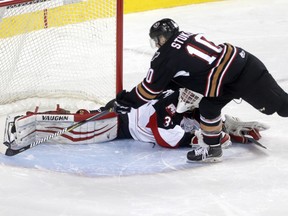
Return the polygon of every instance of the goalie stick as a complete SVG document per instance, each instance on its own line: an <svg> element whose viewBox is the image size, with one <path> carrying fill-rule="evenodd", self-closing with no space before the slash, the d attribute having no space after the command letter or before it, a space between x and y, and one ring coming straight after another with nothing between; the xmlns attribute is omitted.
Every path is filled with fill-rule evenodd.
<svg viewBox="0 0 288 216"><path fill-rule="evenodd" d="M40 144L52 139L65 133L71 131L76 128L90 121L98 119L104 116L109 113L114 111L113 108L108 109L110 110L106 110L100 113L98 113L88 118L74 124L55 133L41 139L37 141L35 141L31 143L26 146L22 147L18 149L13 149L9 146L4 146L6 147L3 152L5 152L5 155L9 156L13 156L18 154L29 149L34 147Z"/></svg>
<svg viewBox="0 0 288 216"><path fill-rule="evenodd" d="M248 140L249 141L261 147L262 148L267 149L267 147L262 144L258 141L253 138L253 137L248 135L244 135Z"/></svg>

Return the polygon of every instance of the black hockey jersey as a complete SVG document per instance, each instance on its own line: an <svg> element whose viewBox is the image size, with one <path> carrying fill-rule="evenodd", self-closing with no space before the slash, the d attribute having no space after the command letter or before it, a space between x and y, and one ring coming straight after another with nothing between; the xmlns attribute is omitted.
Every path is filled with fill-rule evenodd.
<svg viewBox="0 0 288 216"><path fill-rule="evenodd" d="M240 48L227 43L216 45L212 42L207 40L202 34L194 34L182 31L175 36L170 38L164 45L160 47L154 55L151 61L151 65L146 76L143 81L139 84L130 92L125 95L125 101L129 101L132 107L136 108L150 100L155 98L172 83L177 84L178 86L187 88L199 93L207 97L217 97L225 94L225 85L236 80L245 65L247 58L246 52Z"/></svg>

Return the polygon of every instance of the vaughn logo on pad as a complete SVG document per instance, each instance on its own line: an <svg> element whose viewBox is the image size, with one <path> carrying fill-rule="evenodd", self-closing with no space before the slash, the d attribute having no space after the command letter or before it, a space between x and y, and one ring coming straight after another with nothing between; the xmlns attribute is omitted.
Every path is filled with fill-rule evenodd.
<svg viewBox="0 0 288 216"><path fill-rule="evenodd" d="M37 121L74 121L74 115L37 115Z"/></svg>

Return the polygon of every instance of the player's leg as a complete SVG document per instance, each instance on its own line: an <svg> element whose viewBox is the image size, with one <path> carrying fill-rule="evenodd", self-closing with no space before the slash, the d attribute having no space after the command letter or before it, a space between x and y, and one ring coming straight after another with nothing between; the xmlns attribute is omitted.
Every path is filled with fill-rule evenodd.
<svg viewBox="0 0 288 216"><path fill-rule="evenodd" d="M283 99L283 103L282 105L277 111L278 114L283 117L288 117L288 94L286 93L282 95Z"/></svg>
<svg viewBox="0 0 288 216"><path fill-rule="evenodd" d="M242 95L242 98L258 110L263 113L268 115L272 114L276 112L281 116L286 117L288 117L288 96L286 92L280 87L271 75L267 72L265 72L258 80L254 85L250 87L249 92L246 93Z"/></svg>
<svg viewBox="0 0 288 216"><path fill-rule="evenodd" d="M208 98L204 97L201 101L199 105L200 115L200 122L201 134L198 138L198 142L202 146L187 153L187 158L189 162L199 161L216 162L222 160L222 149L221 145L222 127L222 122L221 111L224 106L232 100L228 98Z"/></svg>
<svg viewBox="0 0 288 216"><path fill-rule="evenodd" d="M281 88L272 76L268 71L264 64L255 56L247 52L248 58L246 65L244 69L238 79L234 82L228 85L229 91L233 93L235 96L243 98L247 102L262 113L270 115L276 112L281 116L286 117L288 116L288 96L286 92Z"/></svg>

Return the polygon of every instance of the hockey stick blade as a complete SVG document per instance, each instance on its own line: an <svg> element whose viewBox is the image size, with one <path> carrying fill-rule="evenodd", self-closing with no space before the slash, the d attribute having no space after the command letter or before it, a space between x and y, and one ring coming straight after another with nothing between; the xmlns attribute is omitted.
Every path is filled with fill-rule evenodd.
<svg viewBox="0 0 288 216"><path fill-rule="evenodd" d="M267 147L262 144L253 138L254 137L249 136L245 136L248 140L249 141L261 147L262 148L267 149Z"/></svg>
<svg viewBox="0 0 288 216"><path fill-rule="evenodd" d="M36 146L47 141L52 139L65 133L71 131L76 128L90 121L98 119L104 116L109 113L114 111L112 107L111 109L103 111L104 112L98 113L86 119L76 123L53 134L52 134L37 141L35 141L31 143L26 146L22 147L18 149L13 149L9 147L11 146L5 146L6 148L4 151L6 156L12 156L16 155L20 153ZM2 147L3 149L3 146Z"/></svg>

